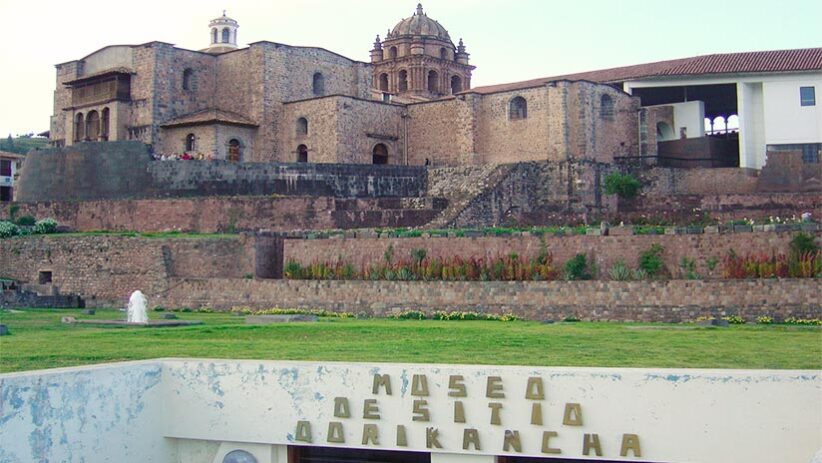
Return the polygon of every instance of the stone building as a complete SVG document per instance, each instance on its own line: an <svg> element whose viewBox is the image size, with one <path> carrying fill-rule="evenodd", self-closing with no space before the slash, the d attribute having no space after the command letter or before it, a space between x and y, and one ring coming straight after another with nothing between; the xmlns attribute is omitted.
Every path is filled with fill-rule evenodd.
<svg viewBox="0 0 822 463"><path fill-rule="evenodd" d="M88 141L138 140L150 145L156 154L244 162L299 162L453 166L534 161L582 161L611 162L618 157L658 157L661 163L689 162L710 167L725 166L764 167L767 150L795 150L807 161L818 161L822 138L822 115L815 99L815 88L822 86L822 49L712 55L471 89L473 67L462 38L455 46L448 31L418 5L415 12L395 25L382 40L377 36L368 63L353 60L321 48L292 46L265 41L238 48L238 22L224 15L209 22L209 47L199 51L181 49L164 42L105 47L81 59L57 65L57 84L50 134L53 147ZM803 94L794 104L784 98L795 91ZM735 130L729 126L732 115L739 121ZM786 126L784 115L800 122ZM723 130L713 123L721 117Z"/></svg>

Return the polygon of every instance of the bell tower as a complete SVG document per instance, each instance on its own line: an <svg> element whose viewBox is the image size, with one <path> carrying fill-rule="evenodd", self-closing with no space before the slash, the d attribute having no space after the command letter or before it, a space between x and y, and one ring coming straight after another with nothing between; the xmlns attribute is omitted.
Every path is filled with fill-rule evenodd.
<svg viewBox="0 0 822 463"><path fill-rule="evenodd" d="M226 16L224 9L222 16L212 20L209 22L210 44L209 48L220 47L220 48L237 49L237 31L239 27L237 21Z"/></svg>

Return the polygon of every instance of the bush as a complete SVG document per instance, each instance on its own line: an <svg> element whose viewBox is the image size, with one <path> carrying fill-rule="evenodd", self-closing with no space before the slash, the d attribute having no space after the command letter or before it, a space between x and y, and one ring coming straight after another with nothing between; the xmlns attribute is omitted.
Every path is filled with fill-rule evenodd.
<svg viewBox="0 0 822 463"><path fill-rule="evenodd" d="M773 318L769 316L760 316L756 318L756 323L759 324L773 324Z"/></svg>
<svg viewBox="0 0 822 463"><path fill-rule="evenodd" d="M298 279L302 277L302 269L300 263L292 260L289 260L286 264L284 268L284 276L289 279Z"/></svg>
<svg viewBox="0 0 822 463"><path fill-rule="evenodd" d="M49 218L45 218L36 222L33 228L33 232L37 234L47 234L56 233L58 225L54 219Z"/></svg>
<svg viewBox="0 0 822 463"><path fill-rule="evenodd" d="M654 278L660 276L664 267L661 256L664 250L662 246L658 244L653 244L650 248L640 253L639 262L639 268L644 271L645 271L649 278Z"/></svg>
<svg viewBox="0 0 822 463"><path fill-rule="evenodd" d="M721 318L726 321L730 324L745 324L745 321L742 317L738 315L729 315L731 316L726 316Z"/></svg>
<svg viewBox="0 0 822 463"><path fill-rule="evenodd" d="M631 270L627 266L624 261L618 259L613 265L609 272L609 276L611 280L620 281L625 281L630 280L632 275Z"/></svg>
<svg viewBox="0 0 822 463"><path fill-rule="evenodd" d="M791 241L789 247L791 255L798 256L809 253L814 253L818 251L819 247L815 242L814 236L806 233L798 233Z"/></svg>
<svg viewBox="0 0 822 463"><path fill-rule="evenodd" d="M391 318L407 320L423 320L427 318L425 313L417 310L407 310L390 316Z"/></svg>
<svg viewBox="0 0 822 463"><path fill-rule="evenodd" d="M16 224L20 226L31 226L35 225L36 221L34 217L26 215L27 216L23 216L19 217L16 221Z"/></svg>
<svg viewBox="0 0 822 463"><path fill-rule="evenodd" d="M18 235L21 232L18 226L11 222L5 221L0 221L0 238L6 238Z"/></svg>
<svg viewBox="0 0 822 463"><path fill-rule="evenodd" d="M579 253L567 261L564 266L565 275L568 280L589 280L593 278L588 267L587 259L585 253Z"/></svg>
<svg viewBox="0 0 822 463"><path fill-rule="evenodd" d="M813 319L802 319L794 317L790 317L784 320L786 324L796 325L815 326L822 326L822 320L817 318Z"/></svg>
<svg viewBox="0 0 822 463"><path fill-rule="evenodd" d="M606 176L604 180L604 189L607 194L611 195L615 194L622 198L628 199L636 196L641 187L641 183L633 175L614 172Z"/></svg>

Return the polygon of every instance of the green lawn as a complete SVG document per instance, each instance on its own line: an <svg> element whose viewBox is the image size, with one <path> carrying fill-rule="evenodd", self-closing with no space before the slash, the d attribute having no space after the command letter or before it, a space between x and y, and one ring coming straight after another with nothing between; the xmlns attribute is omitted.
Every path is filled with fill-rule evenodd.
<svg viewBox="0 0 822 463"><path fill-rule="evenodd" d="M814 327L778 326L732 326L728 328L700 328L690 325L595 323L560 323L548 325L535 322L437 321L325 319L312 323L247 326L243 318L229 314L179 313L180 319L203 320L205 325L176 328L110 328L60 324L60 317L68 315L83 319L121 319L124 313L111 310L98 310L95 316L82 315L80 310L40 310L0 311L0 322L9 326L11 335L0 337L0 373L116 361L170 357L436 363L563 366L717 368L767 369L822 369L822 330ZM161 318L155 313L149 313L151 319Z"/></svg>

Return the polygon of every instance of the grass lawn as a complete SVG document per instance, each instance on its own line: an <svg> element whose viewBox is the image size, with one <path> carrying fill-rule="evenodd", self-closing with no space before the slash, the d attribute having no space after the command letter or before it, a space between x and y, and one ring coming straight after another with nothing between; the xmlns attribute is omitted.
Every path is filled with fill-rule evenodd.
<svg viewBox="0 0 822 463"><path fill-rule="evenodd" d="M79 319L123 319L123 312L99 309L94 316L82 315L80 310L33 309L20 311L0 311L0 323L8 325L11 335L0 337L0 372L7 372L162 357L182 357L301 360L563 366L783 369L822 369L822 330L814 327L747 325L724 328L703 328L687 325L609 323L572 323L542 324L536 322L365 320L321 318L319 322L255 326L245 325L243 317L219 313L178 313L181 319L204 321L204 325L176 328L106 327L60 324L61 316L74 316ZM159 319L158 313L149 313L150 319Z"/></svg>

